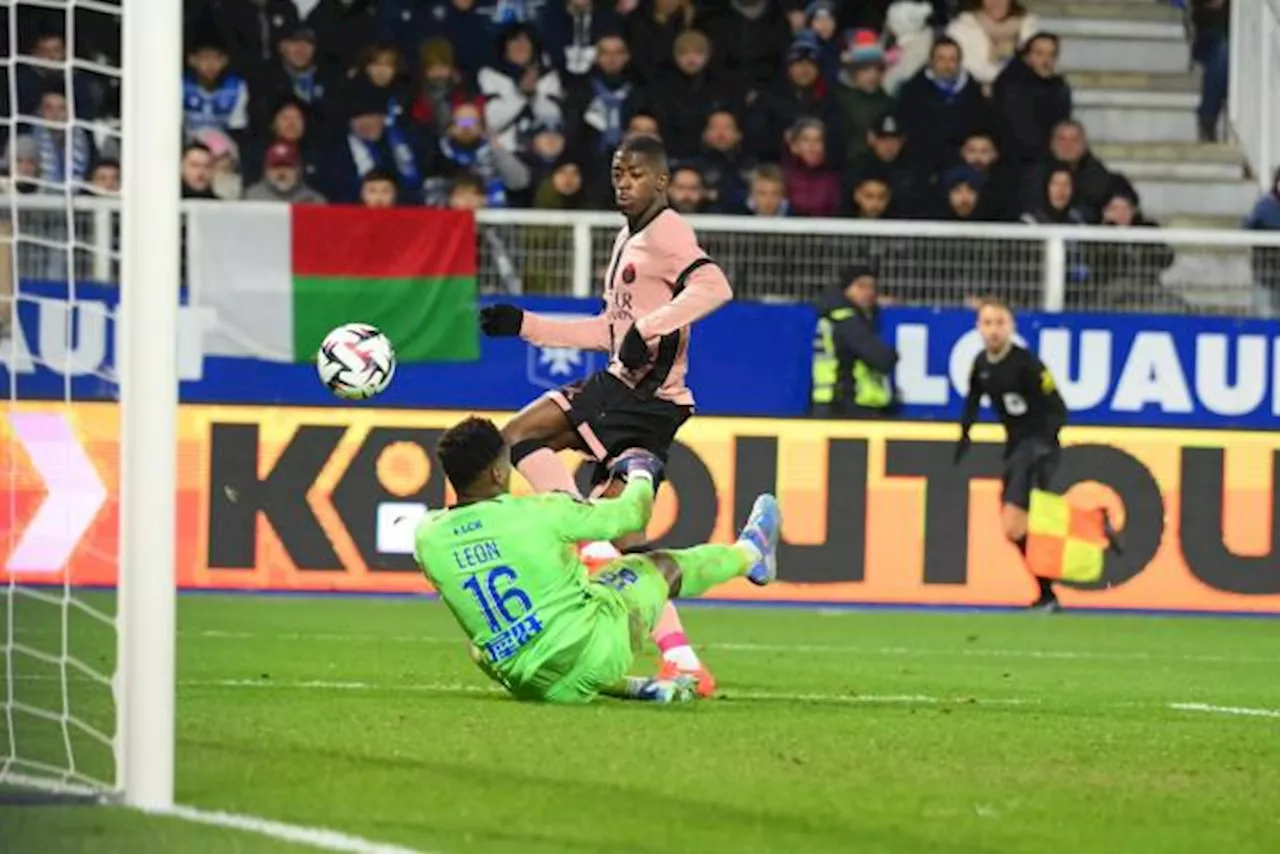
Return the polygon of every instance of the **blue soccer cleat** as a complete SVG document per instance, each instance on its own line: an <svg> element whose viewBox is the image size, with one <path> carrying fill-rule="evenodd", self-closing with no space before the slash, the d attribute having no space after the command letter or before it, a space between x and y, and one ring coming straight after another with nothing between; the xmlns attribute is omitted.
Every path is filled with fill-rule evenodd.
<svg viewBox="0 0 1280 854"><path fill-rule="evenodd" d="M687 674L682 674L670 679L658 678L651 679L642 686L637 694L636 699L664 704L691 702L697 698L697 681L694 676Z"/></svg>
<svg viewBox="0 0 1280 854"><path fill-rule="evenodd" d="M749 517L739 536L739 541L749 542L758 550L762 557L748 570L746 577L755 585L766 586L777 578L777 550L780 538L781 512L776 497L767 493L759 496L754 503Z"/></svg>

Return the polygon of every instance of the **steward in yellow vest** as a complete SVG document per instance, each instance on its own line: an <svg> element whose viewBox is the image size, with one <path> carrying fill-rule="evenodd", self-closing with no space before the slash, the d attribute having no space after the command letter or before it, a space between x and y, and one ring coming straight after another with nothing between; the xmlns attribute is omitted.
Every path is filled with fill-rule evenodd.
<svg viewBox="0 0 1280 854"><path fill-rule="evenodd" d="M814 342L811 414L816 417L881 417L892 414L896 404L891 378L898 356L895 350L881 338L879 329L878 286L875 270L866 265L854 265L830 288L817 305L819 317Z"/></svg>

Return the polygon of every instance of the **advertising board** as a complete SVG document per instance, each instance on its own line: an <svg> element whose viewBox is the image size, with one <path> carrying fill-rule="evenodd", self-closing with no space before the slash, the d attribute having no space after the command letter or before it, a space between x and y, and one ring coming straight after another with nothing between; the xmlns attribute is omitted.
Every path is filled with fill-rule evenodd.
<svg viewBox="0 0 1280 854"><path fill-rule="evenodd" d="M651 525L651 535L671 548L729 539L758 491L777 491L786 515L780 584L761 590L743 584L724 587L722 597L802 602L1005 605L1025 603L1034 591L1016 550L1003 541L999 527L999 429L980 425L974 450L961 466L952 465L954 426L885 422L829 422L697 417L682 430ZM338 408L314 409L185 405L180 411L178 581L183 588L392 592L426 591L410 554L413 526L422 513L452 499L430 453L441 431L459 417L452 412ZM1280 433L1071 427L1058 484L1077 502L1109 505L1129 541L1124 556L1109 556L1103 580L1092 588L1064 591L1067 606L1280 613ZM0 566L24 581L85 584L114 583L118 520L118 426L113 403L75 405L17 404L0 421Z"/></svg>
<svg viewBox="0 0 1280 854"><path fill-rule="evenodd" d="M1049 314L1029 312L1019 314L1019 335L1052 369L1075 424L1260 429L1280 428L1280 326L1275 321L1129 314ZM803 417L808 410L815 313L809 305L734 302L697 324L690 348L690 379L700 414L760 417ZM111 400L116 396L114 361L118 288L78 283L75 310L67 309L65 285L24 281L13 343L0 340L0 382L8 388L12 373L18 399ZM517 339L484 339L478 361L399 364L396 381L378 403L379 407L439 409L516 409L544 391L584 377L605 366L605 354L566 348L538 348ZM973 357L981 347L970 310L894 307L883 312L883 335L900 353L894 381L902 406L898 417L911 420L952 420L960 410ZM314 365L210 354L210 342L224 336L218 312L209 306L183 305L179 318L179 368L182 400L187 403L343 406L317 381ZM514 300L527 309L562 317L589 316L599 311L600 300L523 297Z"/></svg>

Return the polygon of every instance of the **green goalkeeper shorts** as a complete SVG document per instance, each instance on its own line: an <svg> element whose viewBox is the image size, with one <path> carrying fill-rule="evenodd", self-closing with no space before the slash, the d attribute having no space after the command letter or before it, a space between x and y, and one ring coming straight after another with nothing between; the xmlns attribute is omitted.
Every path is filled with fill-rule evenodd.
<svg viewBox="0 0 1280 854"><path fill-rule="evenodd" d="M590 598L579 619L587 620L587 631L572 645L550 656L531 685L510 687L516 696L550 702L577 703L590 701L604 690L621 682L630 672L637 653L642 651L669 596L668 583L660 570L643 555L627 555L606 565L587 584Z"/></svg>

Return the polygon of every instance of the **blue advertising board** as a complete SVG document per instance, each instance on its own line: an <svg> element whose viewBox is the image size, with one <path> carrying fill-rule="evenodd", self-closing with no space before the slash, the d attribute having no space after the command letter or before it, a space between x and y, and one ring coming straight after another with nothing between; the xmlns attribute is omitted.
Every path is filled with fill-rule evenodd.
<svg viewBox="0 0 1280 854"><path fill-rule="evenodd" d="M1027 313L1019 316L1019 335L1052 369L1076 423L1185 427L1273 429L1280 425L1280 323L1260 320L1134 315ZM698 324L691 344L691 378L701 414L785 417L804 415L807 406L814 314L808 306L737 302ZM17 334L0 341L0 383L8 386L13 371L19 398L111 399L117 394L114 373L116 287L77 285L75 311L68 312L64 284L23 282ZM583 377L605 366L605 355L568 349L538 348L511 339L483 341L482 358L474 363L401 365L392 386L375 405L443 409L515 409L548 389ZM901 358L895 377L906 418L951 419L959 412L972 359L981 346L969 311L895 307L884 312L884 334L897 348ZM202 332L218 321L209 309L184 305L180 314L179 345L182 400L189 402L306 405L353 405L333 399L317 380L314 366L207 356L202 352ZM587 316L599 311L598 300L524 298L516 300L527 309L563 316Z"/></svg>
<svg viewBox="0 0 1280 854"><path fill-rule="evenodd" d="M545 391L588 376L606 366L605 354L564 348L536 348L518 339L483 339L481 360L468 363L400 364L390 388L373 403L357 404L336 399L319 383L314 365L204 356L201 350L202 333L217 321L209 310L183 304L179 319L179 368L181 400L194 403L237 403L311 406L364 405L442 409L517 409ZM813 315L807 306L769 306L745 302L732 304L699 324L690 344L690 373L700 413L766 416L803 413L808 394ZM75 311L69 313L62 283L23 283L19 314L21 334L12 343L0 340L0 382L9 387L9 371L16 369L18 398L70 398L78 400L111 399L117 395L114 368L116 287L78 284ZM529 310L560 317L591 316L601 310L599 299L523 298L516 301ZM68 343L68 315L72 333Z"/></svg>
<svg viewBox="0 0 1280 854"><path fill-rule="evenodd" d="M1280 322L1262 320L1128 314L1061 314L1025 313L1018 316L1018 339L1039 355L1053 374L1076 423L1145 426L1270 429L1280 426ZM956 417L966 389L972 360L982 347L971 311L900 308L884 312L884 335L895 343L900 359L895 378L908 416L928 419Z"/></svg>

